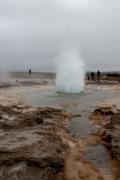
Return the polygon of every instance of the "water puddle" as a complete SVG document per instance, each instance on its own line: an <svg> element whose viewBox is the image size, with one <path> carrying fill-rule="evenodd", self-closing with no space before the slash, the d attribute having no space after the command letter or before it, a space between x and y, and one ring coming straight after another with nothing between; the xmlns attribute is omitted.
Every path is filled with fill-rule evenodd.
<svg viewBox="0 0 120 180"><path fill-rule="evenodd" d="M73 119L68 128L72 136L76 137L77 138L84 138L90 135L93 130L95 129L93 125L91 124L89 119L88 116L89 118L89 113L85 112L82 112L81 115L81 117L79 117L73 118Z"/></svg>
<svg viewBox="0 0 120 180"><path fill-rule="evenodd" d="M89 117L92 111L98 103L103 102L108 99L112 97L117 97L118 95L117 93L105 91L98 90L94 90L86 89L84 93L77 95L58 94L51 88L46 88L48 89L44 89L27 93L26 95L27 99L27 103L31 104L34 106L38 106L45 107L43 106L59 107L63 108L68 111L73 113L74 117L69 125L68 129L71 134L74 138L81 139L83 139L87 137L94 131L96 127L92 125L89 119ZM109 175L111 178L112 174L111 168L109 162L109 156L106 149L103 145L99 144L94 145L90 144L92 145L86 145L85 147L84 158L91 161L104 175Z"/></svg>
<svg viewBox="0 0 120 180"><path fill-rule="evenodd" d="M111 176L112 178L112 171L109 161L110 161L108 152L107 151L104 145L100 144L96 144L94 145L87 145L85 148L84 154L84 158L91 161L103 174L107 176Z"/></svg>

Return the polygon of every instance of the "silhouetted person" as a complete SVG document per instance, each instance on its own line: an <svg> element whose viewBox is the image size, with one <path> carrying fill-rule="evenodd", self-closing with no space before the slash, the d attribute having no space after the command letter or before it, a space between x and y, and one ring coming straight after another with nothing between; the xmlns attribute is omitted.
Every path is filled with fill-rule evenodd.
<svg viewBox="0 0 120 180"><path fill-rule="evenodd" d="M33 74L32 73L32 70L30 68L29 70L29 75Z"/></svg>
<svg viewBox="0 0 120 180"><path fill-rule="evenodd" d="M94 72L91 72L91 76L92 82L94 79L94 74L95 76Z"/></svg>
<svg viewBox="0 0 120 180"><path fill-rule="evenodd" d="M100 71L98 69L97 73L98 83L100 80Z"/></svg>
<svg viewBox="0 0 120 180"><path fill-rule="evenodd" d="M88 71L87 76L88 82L90 79L90 75Z"/></svg>

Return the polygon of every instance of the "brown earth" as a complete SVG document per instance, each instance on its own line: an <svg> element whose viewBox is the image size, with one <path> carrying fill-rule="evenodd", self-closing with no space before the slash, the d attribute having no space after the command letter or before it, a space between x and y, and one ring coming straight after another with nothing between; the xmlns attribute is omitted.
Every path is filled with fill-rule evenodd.
<svg viewBox="0 0 120 180"><path fill-rule="evenodd" d="M60 109L50 108L33 108L28 106L24 106L24 99L22 95L27 91L27 92L32 90L27 87L14 87L12 88L0 89L0 155L0 180L42 180L93 180L111 180L108 178L105 179L101 172L92 164L92 162L85 159L83 157L85 143L95 143L100 140L100 137L102 137L102 143L106 144L107 147L112 145L105 140L102 135L103 130L100 130L98 134L94 134L86 140L76 139L72 138L68 132L67 125L72 116L71 114L64 111ZM103 108L102 113L98 110L92 114L92 118L95 124L96 122L96 116L99 120L97 121L105 130L105 135L108 130L106 126L104 126L108 124L110 118L118 112L119 112L115 106L113 107L109 107ZM115 158L112 158L113 165L113 169L116 179L119 179L119 171L118 164ZM39 88L38 86L33 88ZM104 122L104 117L106 119Z"/></svg>
<svg viewBox="0 0 120 180"><path fill-rule="evenodd" d="M107 148L109 150L112 163L114 178L115 180L119 180L120 178L120 110L114 105L115 106L110 106L100 107L100 106L93 112L91 116L91 120L96 124L101 125L101 127L98 132L101 138L102 142Z"/></svg>
<svg viewBox="0 0 120 180"><path fill-rule="evenodd" d="M67 124L73 115L64 111L60 109L48 108L33 108L28 106L24 106L12 105L6 106L0 105L0 180L42 180L40 179L47 180L105 180L101 174L91 162L86 160L82 159L83 142L73 139L67 131Z"/></svg>
<svg viewBox="0 0 120 180"><path fill-rule="evenodd" d="M61 138L57 133L63 126L63 122L66 118L70 118L69 114L59 109L46 108L42 109L40 108L32 110L28 107L20 107L14 106L10 107L0 105L0 141L1 139L0 146L0 180L14 180L18 179L23 180L32 179L36 180L39 179L50 180L57 179L59 180L64 179L64 164L66 153L69 149L68 145L63 142Z"/></svg>

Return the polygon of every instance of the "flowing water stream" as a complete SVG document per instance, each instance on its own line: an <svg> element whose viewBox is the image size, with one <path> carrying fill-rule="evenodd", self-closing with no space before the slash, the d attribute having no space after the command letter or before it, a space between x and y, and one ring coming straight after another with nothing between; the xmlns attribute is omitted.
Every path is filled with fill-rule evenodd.
<svg viewBox="0 0 120 180"><path fill-rule="evenodd" d="M98 103L103 102L108 99L112 97L116 97L119 95L115 92L105 91L100 90L86 89L83 93L74 95L70 94L62 94L56 93L54 87L50 86L44 86L38 90L32 91L27 93L26 95L27 99L27 103L31 104L34 106L38 106L45 107L43 106L58 107L63 108L68 111L73 113L74 116L68 127L69 131L74 138L82 139L85 138L91 134L97 127L92 124L89 119L89 117L91 113L95 108L95 107ZM91 161L104 175L109 175L107 176L112 177L112 172L111 167L109 163L109 157L108 153L106 149L103 145L99 144L95 144L95 145L90 144L85 147L84 158Z"/></svg>

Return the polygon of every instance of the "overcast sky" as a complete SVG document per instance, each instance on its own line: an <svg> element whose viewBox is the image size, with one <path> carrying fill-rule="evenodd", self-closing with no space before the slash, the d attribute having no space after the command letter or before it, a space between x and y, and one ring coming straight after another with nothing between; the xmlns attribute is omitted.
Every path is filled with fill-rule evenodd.
<svg viewBox="0 0 120 180"><path fill-rule="evenodd" d="M85 62L87 68L93 70L99 69L101 70L120 70L120 0L0 0L0 68L11 69L23 70L31 68L35 70L50 71L55 69L55 57L58 56L65 44L71 44L81 55Z"/></svg>

